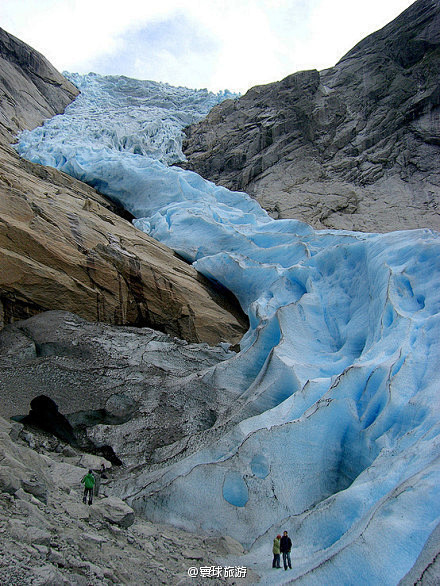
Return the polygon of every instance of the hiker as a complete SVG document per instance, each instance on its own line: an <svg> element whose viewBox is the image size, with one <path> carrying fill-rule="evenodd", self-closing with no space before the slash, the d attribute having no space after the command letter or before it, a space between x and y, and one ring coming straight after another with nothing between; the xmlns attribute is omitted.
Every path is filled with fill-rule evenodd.
<svg viewBox="0 0 440 586"><path fill-rule="evenodd" d="M288 532L284 531L280 541L280 550L283 555L283 561L284 569L287 570L287 565L292 570L290 553L291 552L292 544L290 537L288 537Z"/></svg>
<svg viewBox="0 0 440 586"><path fill-rule="evenodd" d="M105 467L104 463L102 463L101 466L100 471L95 475L95 479L94 494L97 498L101 484L101 480L103 479L107 479L107 475L105 473L106 468Z"/></svg>
<svg viewBox="0 0 440 586"><path fill-rule="evenodd" d="M275 539L274 537L273 544L273 560L272 567L275 568L280 568L280 543L281 535L277 535Z"/></svg>
<svg viewBox="0 0 440 586"><path fill-rule="evenodd" d="M83 478L81 481L85 488L84 487L83 503L86 504L88 496L88 504L91 505L93 497L93 490L95 483L95 478L91 469L90 469L88 473Z"/></svg>

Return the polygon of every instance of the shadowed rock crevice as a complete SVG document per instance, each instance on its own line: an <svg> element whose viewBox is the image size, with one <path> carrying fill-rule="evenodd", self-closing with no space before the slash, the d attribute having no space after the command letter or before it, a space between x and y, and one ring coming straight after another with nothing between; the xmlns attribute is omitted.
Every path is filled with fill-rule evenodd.
<svg viewBox="0 0 440 586"><path fill-rule="evenodd" d="M52 434L58 437L69 444L77 445L77 440L72 427L66 417L59 412L58 407L54 401L45 395L40 395L31 400L30 405L31 409L27 415L20 419L20 422L25 425L34 426L42 430Z"/></svg>
<svg viewBox="0 0 440 586"><path fill-rule="evenodd" d="M97 423L101 423L109 419L116 423L104 410L86 413L79 416L64 416L58 409L56 402L46 395L40 395L31 400L29 413L24 416L16 416L11 419L19 422L28 428L40 430L56 437L76 448L81 449L89 453L95 454L103 457L113 464L119 466L122 462L115 453L112 447L108 445L95 445L87 436L85 430L87 425L92 425Z"/></svg>

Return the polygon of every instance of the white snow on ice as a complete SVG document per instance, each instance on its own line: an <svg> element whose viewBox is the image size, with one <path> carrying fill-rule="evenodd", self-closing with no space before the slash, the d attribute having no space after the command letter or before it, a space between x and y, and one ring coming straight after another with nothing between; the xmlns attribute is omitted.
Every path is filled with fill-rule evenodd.
<svg viewBox="0 0 440 586"><path fill-rule="evenodd" d="M296 220L273 220L248 195L225 190L190 172L168 165L182 159L182 127L203 117L212 106L228 96L124 78L70 75L82 94L66 111L34 131L22 133L18 151L29 160L58 168L93 186L120 203L136 217L135 225L194 263L197 270L234 292L251 322L237 356L217 366L211 373L220 387L236 389L242 419L215 443L155 474L144 471L125 495L152 520L178 523L186 528L230 534L252 550L239 564L253 566L266 583L281 583L288 578L306 584L396 584L409 571L440 518L440 235L427 229L383 234L368 234L333 230L317 231ZM294 541L292 572L270 573L272 537L286 528Z"/></svg>

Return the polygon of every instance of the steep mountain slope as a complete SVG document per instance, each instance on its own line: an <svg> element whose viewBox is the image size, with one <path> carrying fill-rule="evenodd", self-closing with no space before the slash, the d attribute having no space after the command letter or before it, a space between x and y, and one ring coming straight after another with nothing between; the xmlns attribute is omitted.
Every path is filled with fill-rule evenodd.
<svg viewBox="0 0 440 586"><path fill-rule="evenodd" d="M79 93L76 87L62 76L48 61L45 57L27 45L0 28L0 137L2 143L11 141L17 133L24 128L32 128L40 124L44 120L62 112L65 108Z"/></svg>
<svg viewBox="0 0 440 586"><path fill-rule="evenodd" d="M16 131L34 126L63 109L77 93L77 89L51 67L43 56L1 30L0 39L0 77L2 92L0 104L0 165L0 325L50 309L61 309L74 312L88 319L118 324L147 325L189 340L216 343L222 340L236 343L246 330L246 321L237 304L226 300L190 266L176 257L170 250L144 235L115 213L116 208L91 188L55 170L43 168L20 159L8 143Z"/></svg>
<svg viewBox="0 0 440 586"><path fill-rule="evenodd" d="M321 72L315 70L296 73L279 82L252 88L241 99L225 102L214 108L205 120L188 128L183 150L188 159L182 166L226 187L245 191L254 197L275 217L301 219L318 229L326 227L370 231L384 231L425 227L440 229L440 88L438 75L440 60L440 4L435 0L418 0L390 24L362 41L332 68Z"/></svg>

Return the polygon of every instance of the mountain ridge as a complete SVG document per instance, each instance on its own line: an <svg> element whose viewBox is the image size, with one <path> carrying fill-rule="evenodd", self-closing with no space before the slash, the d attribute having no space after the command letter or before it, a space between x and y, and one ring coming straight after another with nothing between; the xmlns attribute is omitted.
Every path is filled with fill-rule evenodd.
<svg viewBox="0 0 440 586"><path fill-rule="evenodd" d="M13 141L20 130L39 125L46 119L63 112L65 108L79 93L76 87L63 77L40 53L0 28L0 86L1 90L0 101L0 140L6 144Z"/></svg>
<svg viewBox="0 0 440 586"><path fill-rule="evenodd" d="M252 88L242 97L216 106L204 120L187 128L184 150L187 160L182 166L226 187L246 191L276 218L294 218L305 221L317 229L330 228L378 232L426 227L440 230L440 173L437 162L440 152L440 90L437 73L440 61L440 40L439 35L440 5L430 0L418 0L390 24L360 42L333 67L319 72L315 70L294 73L281 81Z"/></svg>

